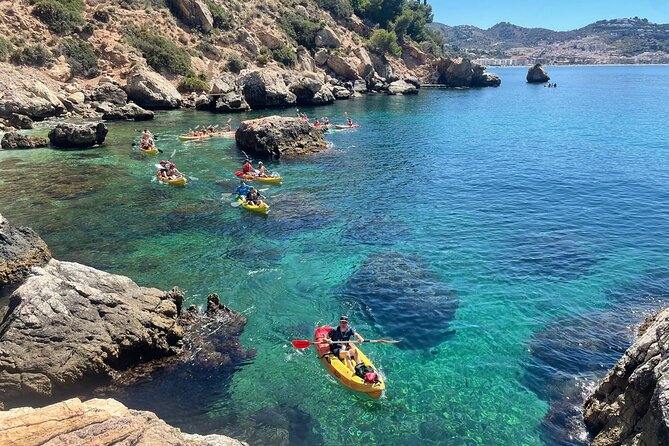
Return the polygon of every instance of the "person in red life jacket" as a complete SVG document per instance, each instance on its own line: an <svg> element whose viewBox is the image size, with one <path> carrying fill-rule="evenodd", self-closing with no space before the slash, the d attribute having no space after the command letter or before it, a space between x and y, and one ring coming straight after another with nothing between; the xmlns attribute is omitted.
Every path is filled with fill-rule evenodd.
<svg viewBox="0 0 669 446"><path fill-rule="evenodd" d="M247 175L256 175L257 173L255 169L251 165L249 160L245 160L245 161L242 167L242 172Z"/></svg>
<svg viewBox="0 0 669 446"><path fill-rule="evenodd" d="M347 356L350 358L352 357L355 362L354 366L359 363L359 358L357 350L352 343L332 343L332 341L349 341L352 337L356 338L358 342L362 343L365 340L349 325L348 316L341 316L337 327L329 331L327 340L330 344L330 349L332 353L336 355L342 360Z"/></svg>

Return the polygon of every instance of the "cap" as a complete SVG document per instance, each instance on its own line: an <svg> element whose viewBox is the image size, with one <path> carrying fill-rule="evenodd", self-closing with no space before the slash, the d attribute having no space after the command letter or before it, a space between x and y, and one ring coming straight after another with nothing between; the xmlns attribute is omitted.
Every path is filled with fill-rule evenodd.
<svg viewBox="0 0 669 446"><path fill-rule="evenodd" d="M339 321L341 322L343 321L348 322L348 316L343 315L341 316Z"/></svg>

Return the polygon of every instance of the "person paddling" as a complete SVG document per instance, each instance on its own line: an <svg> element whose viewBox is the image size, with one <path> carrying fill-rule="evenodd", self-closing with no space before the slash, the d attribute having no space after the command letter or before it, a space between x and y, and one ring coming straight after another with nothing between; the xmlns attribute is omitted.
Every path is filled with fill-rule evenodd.
<svg viewBox="0 0 669 446"><path fill-rule="evenodd" d="M241 182L240 180L240 185L236 188L235 192L238 196L243 197L245 197L248 193L250 188L249 187L243 180Z"/></svg>
<svg viewBox="0 0 669 446"><path fill-rule="evenodd" d="M243 165L242 168L242 172L247 175L256 175L257 173L255 169L254 169L251 164L249 159L245 160Z"/></svg>
<svg viewBox="0 0 669 446"><path fill-rule="evenodd" d="M246 199L247 203L258 206L261 206L263 203L261 199L261 198L265 198L265 197L258 193L254 187L250 187L249 191L246 196Z"/></svg>
<svg viewBox="0 0 669 446"><path fill-rule="evenodd" d="M330 330L327 340L330 345L330 351L343 361L347 355L350 359L352 355L354 361L353 368L359 363L359 358L357 350L352 343L343 344L339 343L332 343L332 341L349 341L353 336L361 343L364 341L363 337L356 332L353 327L349 326L348 316L341 315L338 326Z"/></svg>
<svg viewBox="0 0 669 446"><path fill-rule="evenodd" d="M269 172L267 168L264 165L262 161L259 161L258 164L257 174L260 176L265 177L269 176Z"/></svg>

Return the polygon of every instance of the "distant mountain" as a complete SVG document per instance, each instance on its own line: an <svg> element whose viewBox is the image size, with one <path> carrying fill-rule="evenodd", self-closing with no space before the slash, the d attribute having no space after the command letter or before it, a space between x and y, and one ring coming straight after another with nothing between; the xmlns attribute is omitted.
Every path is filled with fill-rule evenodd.
<svg viewBox="0 0 669 446"><path fill-rule="evenodd" d="M505 22L500 23L486 30L467 25L461 26L450 26L434 22L430 27L441 31L445 36L448 51L454 54L478 58L499 58L526 57L532 59L543 59L550 62L593 63L625 62L632 63L669 63L669 24L653 24L646 19L630 18L598 21L582 28L570 31L557 31L541 28L525 28Z"/></svg>

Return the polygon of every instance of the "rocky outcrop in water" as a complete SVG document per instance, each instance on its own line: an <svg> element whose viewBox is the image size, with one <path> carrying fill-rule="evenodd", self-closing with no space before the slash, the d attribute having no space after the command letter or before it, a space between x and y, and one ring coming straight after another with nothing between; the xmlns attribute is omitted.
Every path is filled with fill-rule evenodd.
<svg viewBox="0 0 669 446"><path fill-rule="evenodd" d="M61 123L49 132L48 136L50 141L53 146L65 149L74 149L91 148L103 144L107 134L108 130L104 123L90 124L84 124L80 125L67 123Z"/></svg>
<svg viewBox="0 0 669 446"><path fill-rule="evenodd" d="M16 132L10 132L4 134L0 143L0 147L5 150L22 149L28 149L42 147L46 147L48 143L46 139L42 137L20 134Z"/></svg>
<svg viewBox="0 0 669 446"><path fill-rule="evenodd" d="M322 83L315 74L312 75L306 74L303 76L299 76L295 77L288 87L291 92L295 94L298 105L311 105L326 104L334 102L335 98L329 86Z"/></svg>
<svg viewBox="0 0 669 446"><path fill-rule="evenodd" d="M179 107L182 102L182 98L180 94L174 86L169 81L159 74L145 68L136 68L128 78L127 85L123 88L127 94L129 99L141 106L151 109L171 109Z"/></svg>
<svg viewBox="0 0 669 446"><path fill-rule="evenodd" d="M418 90L415 86L409 83L404 80L398 80L391 83L388 88L388 94L393 95L404 95L417 94Z"/></svg>
<svg viewBox="0 0 669 446"><path fill-rule="evenodd" d="M269 67L263 69L243 71L238 80L240 86L247 103L253 108L282 107L292 106L296 103L297 97L287 87L282 76L282 72L273 67Z"/></svg>
<svg viewBox="0 0 669 446"><path fill-rule="evenodd" d="M0 394L5 403L20 398L44 398L81 389L92 383L111 379L115 372L148 360L177 354L180 350L183 330L176 321L184 294L177 291L166 293L157 289L140 287L128 278L107 273L75 263L62 262L52 259L46 265L33 268L29 277L10 295L9 310L0 326Z"/></svg>
<svg viewBox="0 0 669 446"><path fill-rule="evenodd" d="M526 77L527 83L544 83L549 81L550 77L541 64L535 64L534 66L529 68Z"/></svg>
<svg viewBox="0 0 669 446"><path fill-rule="evenodd" d="M32 267L46 264L51 257L51 255L46 244L32 229L25 227L14 227L0 214L0 287L19 282L28 275Z"/></svg>
<svg viewBox="0 0 669 446"><path fill-rule="evenodd" d="M71 445L76 446L90 445L103 446L121 445L148 446L162 445L167 446L241 446L247 444L222 435L209 435L205 436L182 433L179 429L172 427L150 412L131 410L119 402L112 399L94 399L83 402L75 398L40 408L21 407L0 413L0 444L7 446Z"/></svg>
<svg viewBox="0 0 669 446"><path fill-rule="evenodd" d="M242 122L235 135L238 146L242 149L260 157L269 157L277 159L283 156L293 156L322 151L326 149L323 132L315 128L306 121L298 118L271 116L265 118L250 120Z"/></svg>
<svg viewBox="0 0 669 446"><path fill-rule="evenodd" d="M436 71L434 77L435 82L450 87L484 87L491 86L495 87L501 84L500 78L495 74L485 72L485 67L464 58L441 58L434 63Z"/></svg>
<svg viewBox="0 0 669 446"><path fill-rule="evenodd" d="M607 374L587 400L584 407L584 417L587 428L594 437L591 446L646 445L662 445L669 444L669 349L669 308L647 319L639 330L639 337L618 362Z"/></svg>
<svg viewBox="0 0 669 446"><path fill-rule="evenodd" d="M141 121L152 120L155 116L154 111L146 110L134 103L129 103L122 106L115 105L107 102L99 104L95 111L102 112L102 119L107 120L126 120Z"/></svg>

